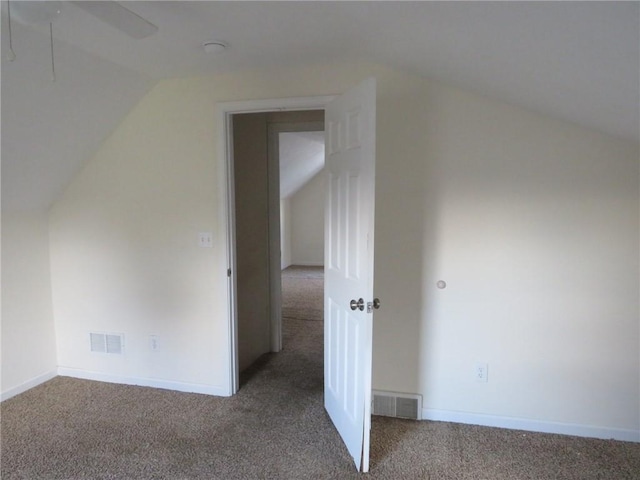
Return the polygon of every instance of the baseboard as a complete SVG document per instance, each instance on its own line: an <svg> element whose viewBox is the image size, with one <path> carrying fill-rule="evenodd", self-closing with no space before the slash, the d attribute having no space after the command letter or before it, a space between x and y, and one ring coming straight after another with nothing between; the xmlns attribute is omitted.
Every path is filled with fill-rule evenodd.
<svg viewBox="0 0 640 480"><path fill-rule="evenodd" d="M64 367L58 367L58 375L68 377L112 383L157 388L177 391L191 393L197 393L218 396L230 396L228 389L219 386L172 381L149 378L119 376L84 370Z"/></svg>
<svg viewBox="0 0 640 480"><path fill-rule="evenodd" d="M633 442L640 442L640 430L633 430L612 428L566 423L554 422L508 417L461 412L423 408L422 413L422 420L442 421L485 426L545 433L550 433L602 439L610 439Z"/></svg>
<svg viewBox="0 0 640 480"><path fill-rule="evenodd" d="M0 397L0 401L4 401L39 385L57 376L57 371L53 370L33 378L15 387L13 387L1 393Z"/></svg>
<svg viewBox="0 0 640 480"><path fill-rule="evenodd" d="M324 262L302 261L295 261L297 262L292 262L291 266L316 267L322 267L324 266Z"/></svg>

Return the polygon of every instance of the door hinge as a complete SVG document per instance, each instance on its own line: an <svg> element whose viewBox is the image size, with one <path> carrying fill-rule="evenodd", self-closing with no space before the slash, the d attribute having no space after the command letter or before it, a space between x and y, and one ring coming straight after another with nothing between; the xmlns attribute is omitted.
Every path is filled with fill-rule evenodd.
<svg viewBox="0 0 640 480"><path fill-rule="evenodd" d="M227 276L230 277L231 277L232 272L230 268L228 269L227 270Z"/></svg>

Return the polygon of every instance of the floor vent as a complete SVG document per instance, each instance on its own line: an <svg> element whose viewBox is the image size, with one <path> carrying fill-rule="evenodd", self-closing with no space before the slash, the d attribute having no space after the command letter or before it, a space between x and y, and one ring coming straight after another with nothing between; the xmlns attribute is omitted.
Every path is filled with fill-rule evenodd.
<svg viewBox="0 0 640 480"><path fill-rule="evenodd" d="M96 353L119 354L123 354L124 338L123 334L108 334L106 333L90 332L90 345L91 351Z"/></svg>
<svg viewBox="0 0 640 480"><path fill-rule="evenodd" d="M373 391L372 400L372 415L386 416L417 420L421 420L422 400L421 395L399 393L378 391Z"/></svg>

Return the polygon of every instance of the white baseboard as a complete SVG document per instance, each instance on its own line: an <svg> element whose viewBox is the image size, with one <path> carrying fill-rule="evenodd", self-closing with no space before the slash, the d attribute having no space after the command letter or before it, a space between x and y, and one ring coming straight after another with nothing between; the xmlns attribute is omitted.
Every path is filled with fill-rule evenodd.
<svg viewBox="0 0 640 480"><path fill-rule="evenodd" d="M228 389L222 387L211 385L189 383L157 379L150 378L130 377L119 376L84 370L62 367L58 367L58 375L82 379L99 381L103 382L130 385L150 387L190 393L197 393L218 396L230 396Z"/></svg>
<svg viewBox="0 0 640 480"><path fill-rule="evenodd" d="M47 372L31 379L19 385L2 392L0 397L0 401L4 401L39 385L57 376L57 371L53 370L54 371Z"/></svg>
<svg viewBox="0 0 640 480"><path fill-rule="evenodd" d="M636 442L640 442L640 430L633 430L603 427L566 423L554 422L508 417L461 412L431 409L425 408L422 412L422 420L441 421L477 425L527 431L570 435L575 436Z"/></svg>

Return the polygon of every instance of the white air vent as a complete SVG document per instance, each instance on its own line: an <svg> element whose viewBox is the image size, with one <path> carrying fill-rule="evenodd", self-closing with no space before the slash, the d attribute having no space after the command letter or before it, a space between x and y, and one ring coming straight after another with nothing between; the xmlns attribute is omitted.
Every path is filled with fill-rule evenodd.
<svg viewBox="0 0 640 480"><path fill-rule="evenodd" d="M112 354L123 354L124 338L123 334L114 334L91 332L90 335L90 347L92 352Z"/></svg>
<svg viewBox="0 0 640 480"><path fill-rule="evenodd" d="M421 395L408 394L391 392L373 391L372 400L372 414L375 415L395 417L419 420L421 419L422 401Z"/></svg>

